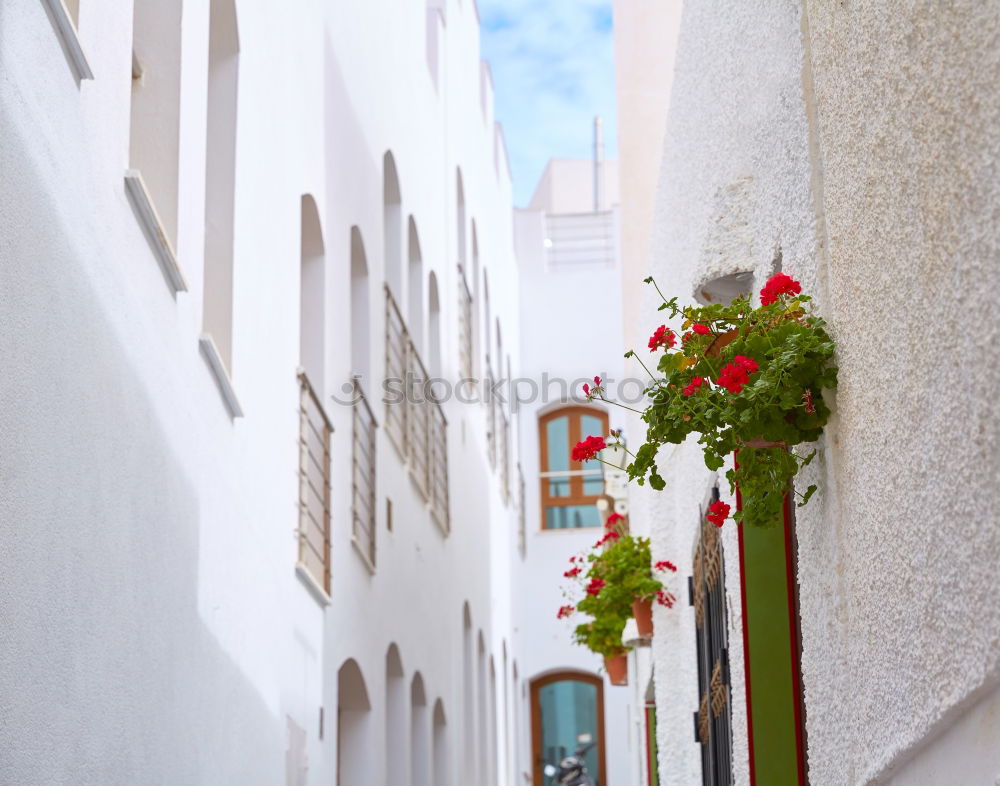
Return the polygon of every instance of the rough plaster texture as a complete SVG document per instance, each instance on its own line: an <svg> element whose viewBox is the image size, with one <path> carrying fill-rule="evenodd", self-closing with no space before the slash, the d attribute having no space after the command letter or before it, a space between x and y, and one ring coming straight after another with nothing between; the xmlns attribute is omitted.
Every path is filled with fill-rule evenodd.
<svg viewBox="0 0 1000 786"><path fill-rule="evenodd" d="M914 2L893 8L877 2L808 3L807 38L815 87L813 120L827 249L820 266L822 307L837 337L841 384L826 449L827 503L805 509L800 528L804 671L809 722L810 769L816 783L889 781L895 764L929 744L924 739L960 716L969 702L1000 679L1000 607L995 598L995 566L1000 556L996 446L1000 433L994 403L1000 372L990 360L1000 335L996 309L1000 247L1000 95L1000 22L995 4ZM990 783L1000 773L969 737L951 783ZM1000 734L1000 721L993 715L994 741ZM843 707L851 707L851 723L844 723Z"/></svg>
<svg viewBox="0 0 1000 786"><path fill-rule="evenodd" d="M815 254L815 232L809 192L807 126L801 100L800 20L793 3L763 1L734 5L718 2L684 5L651 241L650 271L666 295L690 303L704 282L731 273L752 272L760 279L771 272L779 248L784 260L811 260ZM662 783L689 784L701 778L700 750L693 738L691 715L698 703L693 611L684 598L681 607L657 612L654 648ZM661 494L644 489L632 496L636 522L652 531L655 557L673 560L680 569L681 584L690 572L701 512L716 477L705 469L698 447L693 441L664 450L659 459L668 487ZM748 784L745 697L743 693L742 629L737 542L734 533L723 535L731 662L735 784ZM655 294L647 290L642 314L644 336L663 321ZM724 498L733 503L723 476L718 482ZM632 433L640 433L641 423L632 423Z"/></svg>
<svg viewBox="0 0 1000 786"><path fill-rule="evenodd" d="M705 280L742 269L766 278L780 247L782 267L813 293L836 338L841 375L831 425L802 484L818 480L822 490L798 515L799 571L810 783L821 784L923 783L944 760L955 762L948 783L993 783L998 775L994 752L981 741L999 737L1000 724L988 698L997 686L1000 624L993 573L1000 551L996 451L998 428L991 403L1000 375L989 359L999 337L994 298L997 287L1000 125L998 19L993 4L912 2L902 7L875 2L765 2L685 5L654 229L651 269L667 292L685 299ZM689 783L698 774L688 747L694 658L682 615L675 615L678 639L656 644L663 782ZM651 524L656 550L688 552L684 520L708 480L696 452L683 445L669 457L668 489L663 495L635 494L631 507ZM684 713L662 706L675 698L670 679L688 693ZM660 323L647 304L646 326ZM744 784L748 775L738 767L733 778ZM734 703L742 690L734 673ZM746 732L734 724L735 742Z"/></svg>

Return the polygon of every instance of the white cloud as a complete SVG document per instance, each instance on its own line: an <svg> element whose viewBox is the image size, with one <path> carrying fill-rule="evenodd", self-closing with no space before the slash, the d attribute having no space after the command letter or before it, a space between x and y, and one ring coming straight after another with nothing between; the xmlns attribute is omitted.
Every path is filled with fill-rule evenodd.
<svg viewBox="0 0 1000 786"><path fill-rule="evenodd" d="M552 157L589 157L592 153L593 116L600 114L604 119L607 155L613 158L616 148L614 63L611 23L611 0L479 0L483 56L490 61L495 84L498 119L503 123L514 176L515 203L526 205L547 160Z"/></svg>

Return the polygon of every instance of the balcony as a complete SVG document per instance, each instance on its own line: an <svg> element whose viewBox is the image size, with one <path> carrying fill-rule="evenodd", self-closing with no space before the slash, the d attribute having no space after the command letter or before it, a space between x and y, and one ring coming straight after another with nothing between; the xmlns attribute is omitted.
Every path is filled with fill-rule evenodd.
<svg viewBox="0 0 1000 786"><path fill-rule="evenodd" d="M433 519L445 535L451 531L448 501L447 423L442 407L433 397L429 384L430 377L409 334L405 323L390 290L386 287L386 426L390 439L408 468L417 490L428 505Z"/></svg>
<svg viewBox="0 0 1000 786"><path fill-rule="evenodd" d="M300 385L299 492L298 566L323 594L322 599L328 600L331 589L330 515L331 505L331 476L330 463L332 427L316 393L304 371L300 371L298 376Z"/></svg>

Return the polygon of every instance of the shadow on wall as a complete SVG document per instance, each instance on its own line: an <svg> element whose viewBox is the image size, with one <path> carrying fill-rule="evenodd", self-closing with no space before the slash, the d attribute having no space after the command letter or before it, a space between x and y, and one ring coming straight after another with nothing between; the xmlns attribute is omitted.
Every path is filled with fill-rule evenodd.
<svg viewBox="0 0 1000 786"><path fill-rule="evenodd" d="M0 215L19 217L19 225L5 227L0 243L3 266L0 294L0 323L19 328L0 332L0 444L4 445L0 473L0 611L5 646L0 647L0 734L5 752L0 759L0 784L64 783L124 786L166 778L173 783L281 782L286 732L198 616L199 499L155 413L85 271L93 260L110 257L103 230L86 233L63 224L58 200L66 194L46 192L17 127L0 111L0 169L5 173L0 198Z"/></svg>

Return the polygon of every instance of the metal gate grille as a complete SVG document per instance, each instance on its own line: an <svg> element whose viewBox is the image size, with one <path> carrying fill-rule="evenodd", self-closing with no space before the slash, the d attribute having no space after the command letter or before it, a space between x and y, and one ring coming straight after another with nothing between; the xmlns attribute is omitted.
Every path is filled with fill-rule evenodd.
<svg viewBox="0 0 1000 786"><path fill-rule="evenodd" d="M694 717L696 741L701 745L703 780L704 786L732 786L731 691L729 681L728 645L723 552L719 528L707 521L704 509L701 515L700 536L696 547L691 580L691 603L695 606L697 639L698 675L700 703ZM712 491L712 502L719 499L718 488Z"/></svg>

